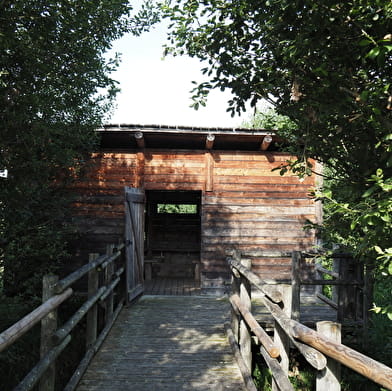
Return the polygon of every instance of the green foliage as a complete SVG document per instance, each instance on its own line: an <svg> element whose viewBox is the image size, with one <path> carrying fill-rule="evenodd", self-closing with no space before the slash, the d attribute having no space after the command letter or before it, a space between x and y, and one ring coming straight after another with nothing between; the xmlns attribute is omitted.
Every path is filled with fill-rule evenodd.
<svg viewBox="0 0 392 391"><path fill-rule="evenodd" d="M193 204L157 204L157 213L178 214L196 214L197 212L197 205Z"/></svg>
<svg viewBox="0 0 392 391"><path fill-rule="evenodd" d="M17 341L0 353L0 387L1 390L12 390L38 362L40 358L39 350L40 348L40 324L38 324ZM72 331L72 339L70 343L60 355L57 362L62 364L57 365L56 379L56 390L63 390L83 356L85 352L85 332L86 326L84 320ZM6 297L0 293L0 331L4 330L19 320L28 313L41 304L39 300L27 300L20 297ZM59 307L59 325L64 324L80 307L83 303L83 299L72 297Z"/></svg>
<svg viewBox="0 0 392 391"><path fill-rule="evenodd" d="M325 202L325 222L323 230L327 245L337 243L352 251L364 262L372 263L376 260L376 276L390 280L391 217L392 137L392 94L390 77L392 68L392 3L386 0L334 1L311 1L269 0L261 2L242 0L237 1L207 0L202 2L191 0L171 0L162 6L164 14L172 21L166 53L182 54L186 53L205 61L206 67L201 71L210 79L196 86L194 95L195 103L204 102L211 88L228 89L234 94L227 108L233 115L245 110L246 101L255 107L259 99L265 99L274 107L277 114L287 116L296 126L288 130L291 150L299 158L281 169L282 175L289 169L302 176L315 170L307 164L312 157L324 164L328 181L324 193L316 195Z"/></svg>
<svg viewBox="0 0 392 391"><path fill-rule="evenodd" d="M339 243L342 248L353 253L358 258L374 267L374 277L377 283L384 280L384 288L382 304L379 300L381 296L375 297L374 312L386 314L392 320L392 308L391 304L392 298L392 255L391 244L392 226L391 222L392 214L391 178L384 178L384 173L382 169L378 169L368 180L366 190L361 194L351 183L343 184L338 180L329 180L325 190L315 195L323 201L325 213L323 225L319 229L324 238L326 245L330 244Z"/></svg>
<svg viewBox="0 0 392 391"><path fill-rule="evenodd" d="M277 112L272 108L270 108L265 111L256 110L255 114L250 117L249 120L242 122L242 127L249 128L256 128L269 130L274 131L279 131L291 130L290 135L293 131L297 129L297 125L286 116L275 113Z"/></svg>
<svg viewBox="0 0 392 391"><path fill-rule="evenodd" d="M297 143L306 148L308 155L329 163L332 155L339 164L339 173L355 180L376 170L375 159L387 159L381 148L377 151L372 147L381 141L391 127L388 101L392 68L388 41L392 39L385 33L390 31L392 8L389 2L382 1L338 2L320 2L309 1L293 2L288 0L263 2L210 0L201 2L190 0L177 0L166 3L164 10L173 23L170 33L171 45L165 50L169 53L186 53L206 61L208 65L202 71L211 79L196 86L194 99L203 101L212 88L230 89L235 97L228 102L231 113L243 111L248 100L254 107L259 99L265 99L275 106L278 114L286 115L299 126L295 133ZM366 55L374 48L381 49L370 56ZM353 175L353 167L357 167L361 170ZM369 40L368 44L364 46L363 39Z"/></svg>
<svg viewBox="0 0 392 391"><path fill-rule="evenodd" d="M3 376L0 376L0 390L12 390L17 384L39 360L39 345L40 331L39 326L35 326L25 335L10 347L0 353L0 372ZM5 330L24 316L35 306L39 305L39 301L32 301L28 302L17 297L12 298L4 297L0 292L0 331Z"/></svg>
<svg viewBox="0 0 392 391"><path fill-rule="evenodd" d="M293 135L298 128L297 124L288 117L284 115L278 114L275 109L270 108L263 112L256 110L255 114L248 119L247 121L243 121L241 126L245 128L262 129L269 130L278 133L282 137L285 144L290 143L295 143L295 138ZM288 149L287 145L285 148Z"/></svg>
<svg viewBox="0 0 392 391"><path fill-rule="evenodd" d="M265 391L271 391L272 375L270 370L259 362L256 362L255 367L252 374L253 380L257 388L257 389Z"/></svg>
<svg viewBox="0 0 392 391"><path fill-rule="evenodd" d="M59 259L67 255L66 242L73 229L67 211L69 200L65 187L80 174L86 158L96 142L94 130L110 110L117 88L116 82L109 75L118 65L118 57L105 59L104 54L111 46L111 42L119 37L131 27L129 16L131 8L127 1L102 0L97 2L85 0L44 1L38 0L28 1L1 1L0 16L0 169L8 168L9 179L0 179L0 214L1 249L0 260L5 266L5 289L11 294L22 291L31 294L38 291L39 275L55 268Z"/></svg>

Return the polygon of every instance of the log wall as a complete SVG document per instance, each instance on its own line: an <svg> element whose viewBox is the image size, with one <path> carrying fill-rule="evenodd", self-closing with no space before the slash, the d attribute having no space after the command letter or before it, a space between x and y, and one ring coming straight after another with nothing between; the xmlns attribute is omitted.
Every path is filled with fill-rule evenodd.
<svg viewBox="0 0 392 391"><path fill-rule="evenodd" d="M102 247L117 240L119 235L123 235L124 225L123 200L124 186L139 187L148 190L191 190L202 191L201 238L201 273L202 287L211 288L222 285L230 275L225 262L225 250L236 249L252 256L253 270L265 278L290 279L290 259L281 255L294 250L308 250L316 243L314 233L302 229L305 220L317 221L317 206L308 196L308 191L314 184L314 177L301 181L296 177L288 175L280 176L278 170L271 173L271 169L278 167L289 158L288 154L275 152L195 151L150 150L144 152L104 153L93 155L89 169L83 179L75 185L78 195L75 205L75 217L79 223L82 238L77 245L81 254L91 251L92 246Z"/></svg>

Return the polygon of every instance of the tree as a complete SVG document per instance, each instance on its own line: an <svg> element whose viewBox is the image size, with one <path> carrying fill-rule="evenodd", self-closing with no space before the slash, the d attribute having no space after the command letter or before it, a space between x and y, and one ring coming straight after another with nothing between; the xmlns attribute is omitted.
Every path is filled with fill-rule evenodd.
<svg viewBox="0 0 392 391"><path fill-rule="evenodd" d="M207 64L201 71L210 78L196 86L194 92L195 105L204 101L212 88L230 89L234 98L228 102L228 109L233 115L244 110L248 100L254 107L260 99L267 99L279 115L287 115L297 126L291 133L293 146L301 158L291 166L305 174L310 171L306 158L311 157L323 162L333 180L329 182L327 193L317 195L325 200L329 215L323 227L331 240L338 239L364 261L377 258L377 275L391 277L391 227L392 209L391 190L392 156L392 93L390 79L392 72L392 3L386 0L330 1L317 2L308 0L267 0L263 1L243 0L206 0L201 2L193 0L174 0L162 6L165 14L172 22L169 34L170 43L165 50L167 54L187 54L201 59Z"/></svg>
<svg viewBox="0 0 392 391"><path fill-rule="evenodd" d="M0 3L0 125L1 129L0 146L0 169L8 169L9 179L0 178L0 226L2 251L0 258L5 267L5 286L8 294L20 292L37 294L34 276L52 270L67 253L67 237L73 231L68 212L69 198L65 188L70 181L79 175L87 156L96 142L94 131L109 111L117 89L116 82L109 76L118 63L118 58L105 59L104 54L111 46L111 42L129 30L131 6L125 1L100 0L94 2L86 0L41 1L6 0Z"/></svg>

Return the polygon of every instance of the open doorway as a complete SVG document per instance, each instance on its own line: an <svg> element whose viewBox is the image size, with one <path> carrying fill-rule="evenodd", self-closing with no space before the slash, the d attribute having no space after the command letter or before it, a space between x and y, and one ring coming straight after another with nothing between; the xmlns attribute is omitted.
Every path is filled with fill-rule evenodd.
<svg viewBox="0 0 392 391"><path fill-rule="evenodd" d="M152 285L152 281L158 281L161 286L164 280L167 285L175 285L178 291L180 287L181 281L191 287L200 287L200 271L201 201L201 192L197 191L146 191L145 248L145 278L146 286ZM158 291L154 293L169 293Z"/></svg>

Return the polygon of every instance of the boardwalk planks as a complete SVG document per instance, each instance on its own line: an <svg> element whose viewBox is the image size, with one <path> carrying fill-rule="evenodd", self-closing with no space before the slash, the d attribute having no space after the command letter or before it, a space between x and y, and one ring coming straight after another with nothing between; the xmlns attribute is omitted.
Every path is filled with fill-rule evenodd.
<svg viewBox="0 0 392 391"><path fill-rule="evenodd" d="M182 296L172 297L144 296L137 304L123 310L107 339L89 367L76 391L113 390L152 391L156 390L169 391L238 391L245 390L244 384L227 339L223 326L229 313L229 301L210 297L190 297Z"/></svg>

